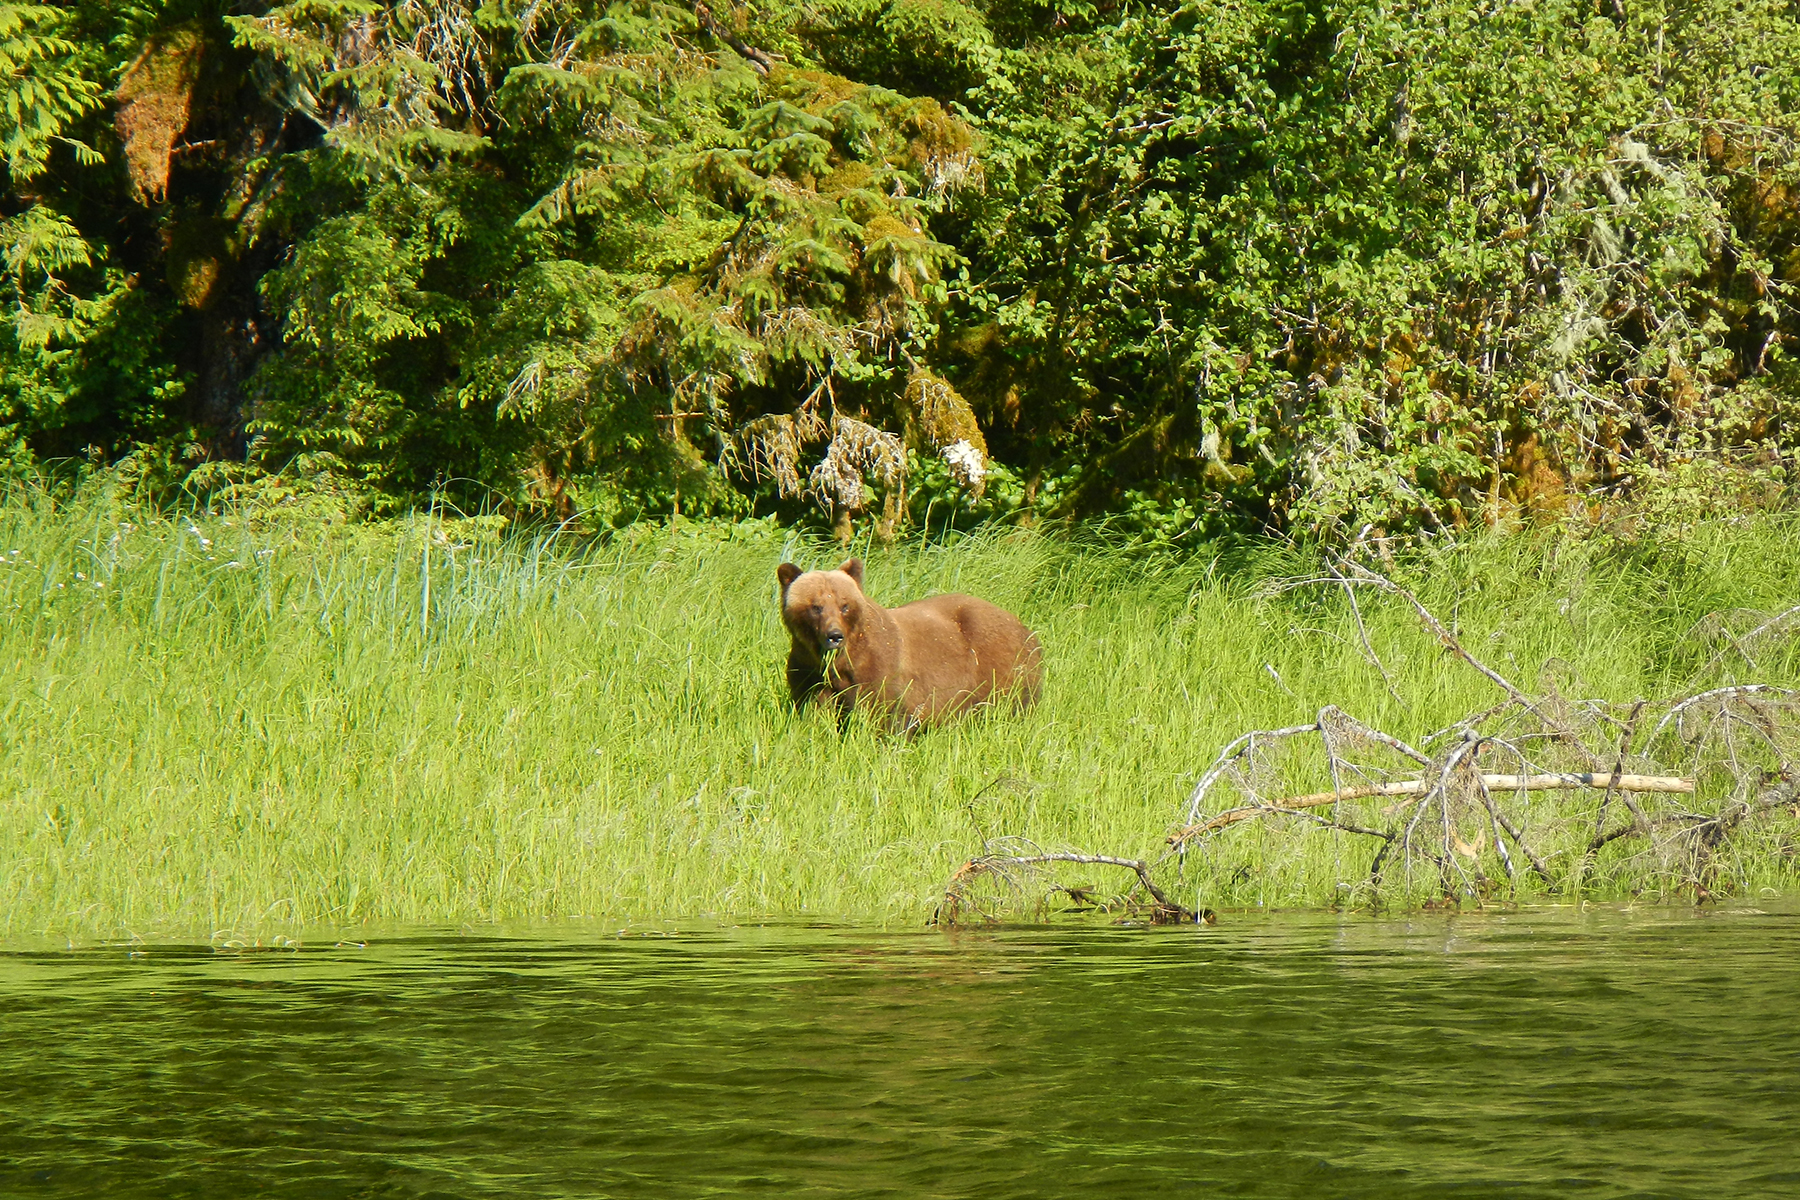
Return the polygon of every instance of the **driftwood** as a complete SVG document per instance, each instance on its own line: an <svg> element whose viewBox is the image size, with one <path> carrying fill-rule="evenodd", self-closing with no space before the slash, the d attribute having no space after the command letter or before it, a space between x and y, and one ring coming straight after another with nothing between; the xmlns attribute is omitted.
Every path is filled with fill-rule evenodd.
<svg viewBox="0 0 1800 1200"><path fill-rule="evenodd" d="M1108 865L1130 870L1151 902L1154 920L1194 920L1208 891L1231 887L1229 836L1259 821L1292 821L1376 843L1363 882L1339 881L1374 904L1392 892L1397 871L1403 902L1418 898L1415 871L1427 870L1428 886L1448 901L1481 900L1499 887L1516 887L1527 869L1548 892L1579 893L1596 870L1628 874L1638 886L1683 889L1704 900L1722 886L1720 853L1759 817L1784 809L1800 814L1800 690L1763 683L1731 684L1660 700L1569 700L1550 683L1530 693L1477 657L1413 592L1359 564L1340 560L1327 574L1282 586L1380 590L1408 604L1432 639L1503 693L1498 703L1452 722L1415 745L1328 705L1310 723L1250 731L1231 740L1199 774L1160 859L1149 861L1080 852L1044 853L1034 846L1003 854L987 843L948 880L935 921L953 925L972 904L972 888L985 879L1024 892L1030 872L1056 864ZM1293 796L1271 783L1298 766L1313 744L1322 752L1318 772L1330 789ZM1800 616L1800 605L1758 623L1740 642L1766 641ZM1595 804L1528 802L1530 794L1601 792ZM1364 652L1394 689L1352 601ZM1194 887L1191 905L1172 900L1173 890ZM1081 899L1091 899L1090 889L1051 888ZM1179 883L1157 882L1171 868ZM1231 801L1213 809L1221 792Z"/></svg>
<svg viewBox="0 0 1800 1200"><path fill-rule="evenodd" d="M1734 652L1742 658L1752 669L1757 669L1757 663L1748 652L1759 640L1778 631L1788 624L1800 624L1800 605L1795 605L1764 621L1746 633L1736 636L1722 630L1724 642L1728 643L1708 661L1705 669L1709 670L1721 664L1727 656Z"/></svg>
<svg viewBox="0 0 1800 1200"><path fill-rule="evenodd" d="M1057 863L1112 866L1130 870L1136 875L1138 883L1152 898L1151 921L1160 924L1189 923L1213 923L1217 919L1209 909L1193 910L1182 906L1157 885L1150 873L1150 863L1115 856L1072 853L1015 854L984 854L966 861L946 884L943 899L930 923L944 925L958 924L965 908L971 907L973 885L985 876L997 876L1012 884L1011 871Z"/></svg>
<svg viewBox="0 0 1800 1200"><path fill-rule="evenodd" d="M1366 881L1373 894L1394 864L1431 866L1445 895L1484 895L1493 885L1480 866L1488 845L1508 881L1518 880L1513 854L1520 853L1547 888L1578 888L1600 849L1624 839L1642 839L1664 878L1706 894L1724 840L1752 816L1793 804L1791 781L1800 775L1800 726L1792 718L1800 691L1759 683L1714 688L1664 701L1638 700L1623 706L1592 700L1571 702L1554 691L1532 695L1476 657L1411 591L1358 564L1343 562L1323 576L1286 585L1377 589L1403 599L1442 647L1500 688L1506 698L1425 738L1427 748L1457 735L1431 756L1327 706L1312 725L1251 732L1234 739L1202 774L1168 843L1180 858L1234 826L1257 819L1293 818L1380 841ZM1525 835L1538 815L1512 807L1507 800L1535 791L1601 790L1592 828L1570 871L1559 874ZM1262 782L1275 746L1290 754L1309 733L1320 740L1333 788L1307 795L1266 797ZM1695 796L1700 771L1711 772L1729 794L1715 812L1646 807L1650 798ZM1390 779L1388 769L1353 760L1346 747L1356 743L1388 749L1429 769L1419 778ZM1685 774L1651 773L1640 768L1665 765L1654 756L1673 750L1695 769ZM1502 755L1518 767L1512 773L1472 769L1481 756ZM1213 792L1228 785L1239 801L1208 816L1206 809ZM1790 619L1790 610L1750 631L1761 637ZM1366 816L1359 801L1402 798ZM1616 800L1625 810L1626 820L1608 827L1608 814ZM1639 729L1653 716L1650 735L1638 744ZM1401 824L1369 819L1404 817ZM1329 808L1329 817L1308 810Z"/></svg>
<svg viewBox="0 0 1800 1200"><path fill-rule="evenodd" d="M1169 844L1178 846L1190 838L1242 820L1282 810L1308 809L1373 797L1415 796L1431 792L1437 783L1426 780L1406 780L1284 798L1228 810L1202 823L1183 827L1168 837ZM1583 788L1637 792L1694 793L1694 781L1676 777L1623 774L1555 773L1535 775L1484 774L1479 777L1481 786L1488 790L1523 791L1560 790ZM1381 811L1388 814L1399 810L1403 805L1391 805Z"/></svg>

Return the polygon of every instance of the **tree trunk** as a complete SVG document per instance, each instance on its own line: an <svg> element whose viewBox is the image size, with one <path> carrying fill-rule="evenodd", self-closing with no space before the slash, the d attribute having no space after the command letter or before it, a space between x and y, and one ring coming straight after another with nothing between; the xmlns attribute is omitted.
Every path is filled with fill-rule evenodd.
<svg viewBox="0 0 1800 1200"><path fill-rule="evenodd" d="M202 315L201 365L195 408L196 420L207 429L213 458L243 462L247 450L245 385L267 348L257 319L240 297L232 297L222 305Z"/></svg>

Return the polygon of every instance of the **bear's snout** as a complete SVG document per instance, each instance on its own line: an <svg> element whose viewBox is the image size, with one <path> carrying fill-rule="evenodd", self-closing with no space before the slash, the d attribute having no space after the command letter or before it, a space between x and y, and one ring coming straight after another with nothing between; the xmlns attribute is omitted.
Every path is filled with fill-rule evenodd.
<svg viewBox="0 0 1800 1200"><path fill-rule="evenodd" d="M824 647L828 650L834 650L840 648L845 640L845 634L841 629L831 628L824 631L822 640Z"/></svg>

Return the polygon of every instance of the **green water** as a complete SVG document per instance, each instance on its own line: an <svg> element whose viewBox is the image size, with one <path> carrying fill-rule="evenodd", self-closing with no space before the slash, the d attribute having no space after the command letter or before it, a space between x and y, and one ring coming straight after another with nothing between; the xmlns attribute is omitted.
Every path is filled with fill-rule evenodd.
<svg viewBox="0 0 1800 1200"><path fill-rule="evenodd" d="M1217 928L905 932L784 927L622 937L565 929L533 937L405 936L354 947L230 956L197 948L0 954L0 1197L675 1197L756 1193L784 1196L1792 1196L1800 1193L1800 914L1740 910L1492 913L1392 918L1228 914Z"/></svg>

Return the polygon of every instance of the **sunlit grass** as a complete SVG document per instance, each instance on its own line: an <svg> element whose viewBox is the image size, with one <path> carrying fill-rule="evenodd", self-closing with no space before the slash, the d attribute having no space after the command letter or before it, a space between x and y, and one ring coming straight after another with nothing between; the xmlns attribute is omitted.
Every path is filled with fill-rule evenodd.
<svg viewBox="0 0 1800 1200"><path fill-rule="evenodd" d="M1325 703L1412 738L1497 699L1491 684L1442 654L1399 604L1369 594L1361 606L1391 688L1371 663L1340 596L1317 591L1271 596L1261 584L1308 568L1302 553L1274 545L1224 554L1135 551L1097 540L995 530L956 542L868 550L868 589L885 603L945 590L973 591L1020 612L1046 645L1048 686L1035 711L978 718L906 740L790 712L780 670L786 643L775 612L775 564L834 565L842 553L767 527L648 529L601 544L544 536L483 543L426 518L368 529L238 515L161 518L92 499L60 507L20 494L0 508L0 933L159 936L589 915L617 918L801 914L914 923L926 919L945 878L989 836L1155 858L1199 770L1240 731L1310 720ZM1713 650L1684 635L1709 611L1800 603L1794 522L1774 517L1701 528L1661 546L1539 535L1491 538L1403 565L1405 578L1497 668L1534 687L1548 664L1564 691L1616 698L1668 693L1692 681ZM1296 829L1255 835L1256 854L1214 879L1193 864L1182 886L1210 903L1327 904L1337 878L1366 870L1366 849ZM1781 886L1788 861L1772 851L1739 871L1744 886ZM1758 661L1760 679L1800 678L1792 645ZM1747 673L1736 659L1705 678Z"/></svg>

